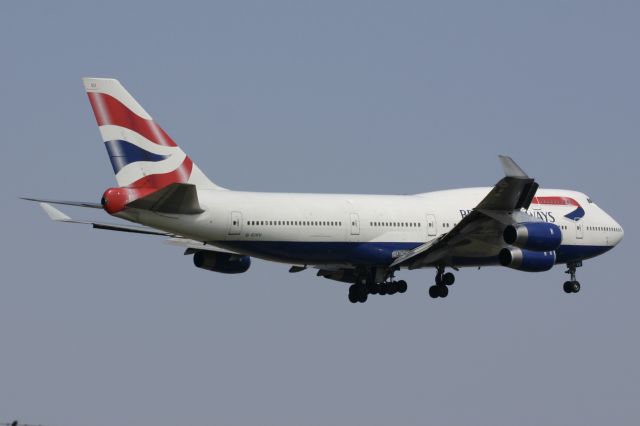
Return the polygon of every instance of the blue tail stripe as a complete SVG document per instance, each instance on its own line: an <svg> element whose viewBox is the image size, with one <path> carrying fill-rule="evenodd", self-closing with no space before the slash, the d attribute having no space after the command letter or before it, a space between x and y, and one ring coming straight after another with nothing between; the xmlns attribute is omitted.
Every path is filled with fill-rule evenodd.
<svg viewBox="0 0 640 426"><path fill-rule="evenodd" d="M122 140L112 140L105 142L105 145L109 155L114 172L117 174L122 168L131 163L141 161L149 161L154 162L166 159L169 156L151 153L129 142Z"/></svg>

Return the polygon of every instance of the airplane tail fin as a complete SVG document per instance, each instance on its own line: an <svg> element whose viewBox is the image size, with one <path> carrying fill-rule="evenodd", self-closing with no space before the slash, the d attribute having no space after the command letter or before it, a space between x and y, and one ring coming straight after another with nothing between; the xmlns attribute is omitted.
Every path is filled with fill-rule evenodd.
<svg viewBox="0 0 640 426"><path fill-rule="evenodd" d="M170 137L152 118L121 84L118 80L105 78L83 78L83 82L89 98L102 138L107 150L119 187L144 190L149 193L175 183L193 184L199 189L223 189L212 182L192 161Z"/></svg>

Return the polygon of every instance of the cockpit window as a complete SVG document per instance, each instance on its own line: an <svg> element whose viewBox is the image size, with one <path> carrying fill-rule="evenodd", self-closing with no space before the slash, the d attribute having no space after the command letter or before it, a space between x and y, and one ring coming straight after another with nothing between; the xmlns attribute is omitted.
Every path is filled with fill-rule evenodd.
<svg viewBox="0 0 640 426"><path fill-rule="evenodd" d="M588 203L593 204L593 200L592 202L591 198L587 198Z"/></svg>

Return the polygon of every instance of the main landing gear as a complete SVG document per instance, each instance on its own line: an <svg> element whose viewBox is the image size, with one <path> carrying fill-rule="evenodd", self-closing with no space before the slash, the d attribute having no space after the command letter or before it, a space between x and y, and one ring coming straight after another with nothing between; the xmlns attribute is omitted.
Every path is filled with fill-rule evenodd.
<svg viewBox="0 0 640 426"><path fill-rule="evenodd" d="M582 266L582 262L572 262L567 264L568 269L564 272L570 275L570 280L565 282L563 285L563 290L567 293L578 293L580 290L580 283L576 279L576 268Z"/></svg>
<svg viewBox="0 0 640 426"><path fill-rule="evenodd" d="M450 272L446 273L444 271L444 267L440 265L437 269L437 273L435 279L435 285L432 285L429 289L429 296L435 299L439 297L444 298L448 296L449 291L448 286L450 286L455 282L455 278L454 274Z"/></svg>
<svg viewBox="0 0 640 426"><path fill-rule="evenodd" d="M351 303L363 303L367 301L369 295L392 295L398 293L405 293L407 290L407 283L403 280L398 281L386 281L378 284L371 281L367 282L356 283L350 286L349 291L348 298Z"/></svg>

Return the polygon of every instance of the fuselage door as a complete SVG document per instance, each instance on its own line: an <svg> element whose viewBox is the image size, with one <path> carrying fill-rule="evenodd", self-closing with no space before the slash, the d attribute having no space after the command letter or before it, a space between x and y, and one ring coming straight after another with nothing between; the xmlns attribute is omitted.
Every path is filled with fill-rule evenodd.
<svg viewBox="0 0 640 426"><path fill-rule="evenodd" d="M359 235L360 233L360 226L359 217L357 213L351 213L350 215L351 235Z"/></svg>
<svg viewBox="0 0 640 426"><path fill-rule="evenodd" d="M435 215L429 214L427 214L427 235L430 236L436 236L437 234L437 225Z"/></svg>
<svg viewBox="0 0 640 426"><path fill-rule="evenodd" d="M240 235L242 230L242 216L241 212L233 211L235 212L231 212L231 220L229 230L229 235Z"/></svg>
<svg viewBox="0 0 640 426"><path fill-rule="evenodd" d="M576 222L576 238L578 239L582 239L583 237L583 232L584 230L583 225L581 221L577 221L579 222Z"/></svg>

